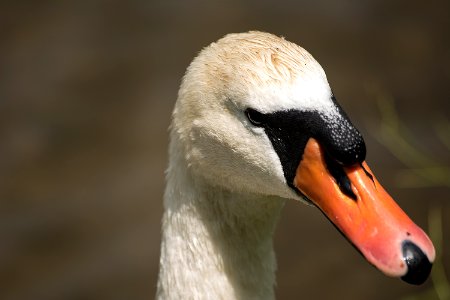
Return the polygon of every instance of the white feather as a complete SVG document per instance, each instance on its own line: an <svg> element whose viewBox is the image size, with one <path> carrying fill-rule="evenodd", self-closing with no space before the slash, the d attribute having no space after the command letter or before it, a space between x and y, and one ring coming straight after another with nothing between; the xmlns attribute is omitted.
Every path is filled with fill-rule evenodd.
<svg viewBox="0 0 450 300"><path fill-rule="evenodd" d="M303 200L286 185L281 163L263 129L253 126L246 118L244 110L249 107L265 112L293 109L308 111L313 110L331 118L335 115L336 109L331 99L331 92L323 69L306 50L286 40L267 33L257 32L228 35L204 49L192 62L183 79L173 114L171 128L170 157L165 194L159 281L157 299L273 299L274 291L276 262L272 244L272 237L280 211L286 199Z"/></svg>

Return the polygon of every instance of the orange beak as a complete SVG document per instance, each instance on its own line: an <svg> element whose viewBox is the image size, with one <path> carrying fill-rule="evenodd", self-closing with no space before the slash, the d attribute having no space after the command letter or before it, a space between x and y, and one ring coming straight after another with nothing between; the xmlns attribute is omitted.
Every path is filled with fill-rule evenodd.
<svg viewBox="0 0 450 300"><path fill-rule="evenodd" d="M352 191L355 197L348 196L331 173L327 164L324 151L316 140L312 138L307 142L302 159L297 169L294 181L294 186L313 202L362 254L373 265L387 275L401 278L412 284L420 284L425 281L431 270L431 265L435 257L435 251L432 243L427 235L415 224L411 220L393 200L374 177L366 163L342 168L350 183Z"/></svg>

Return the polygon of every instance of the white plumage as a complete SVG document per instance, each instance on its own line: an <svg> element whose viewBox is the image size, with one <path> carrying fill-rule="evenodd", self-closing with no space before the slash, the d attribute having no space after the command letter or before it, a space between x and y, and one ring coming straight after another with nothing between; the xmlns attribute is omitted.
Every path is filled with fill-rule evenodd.
<svg viewBox="0 0 450 300"><path fill-rule="evenodd" d="M252 126L242 112L250 105L265 113L285 109L316 110L331 113L335 109L330 99L331 93L325 74L321 67L306 50L281 38L263 32L251 32L241 34L231 34L205 48L194 60L189 67L181 85L171 124L170 158L165 195L159 282L157 295L159 299L273 299L276 265L272 242L272 237L278 216L286 198L302 200L286 183L279 159L263 130Z"/></svg>

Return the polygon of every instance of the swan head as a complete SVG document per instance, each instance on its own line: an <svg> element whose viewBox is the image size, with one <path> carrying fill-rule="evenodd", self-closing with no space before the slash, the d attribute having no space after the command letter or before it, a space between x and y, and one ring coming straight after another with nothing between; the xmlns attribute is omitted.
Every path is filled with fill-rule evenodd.
<svg viewBox="0 0 450 300"><path fill-rule="evenodd" d="M365 162L366 148L361 134L352 124L337 102L328 83L325 73L319 63L303 48L282 38L263 32L249 32L238 34L230 34L202 50L188 68L181 85L171 124L172 139L192 175L211 185L235 192L258 194L262 196L274 196L307 202L318 207L363 255L367 260L387 275L401 277L406 281L415 284L424 282L430 272L435 255L432 243L423 231L412 222L383 189Z"/></svg>

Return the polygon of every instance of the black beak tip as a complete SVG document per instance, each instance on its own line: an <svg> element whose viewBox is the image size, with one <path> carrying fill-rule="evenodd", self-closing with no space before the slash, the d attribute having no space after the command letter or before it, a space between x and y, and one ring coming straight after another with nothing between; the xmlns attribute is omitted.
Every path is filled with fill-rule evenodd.
<svg viewBox="0 0 450 300"><path fill-rule="evenodd" d="M429 276L430 272L431 274L432 264L428 258L418 246L412 242L407 240L403 242L402 246L403 258L408 268L407 274L400 278L406 282L410 284L417 285L423 284Z"/></svg>

